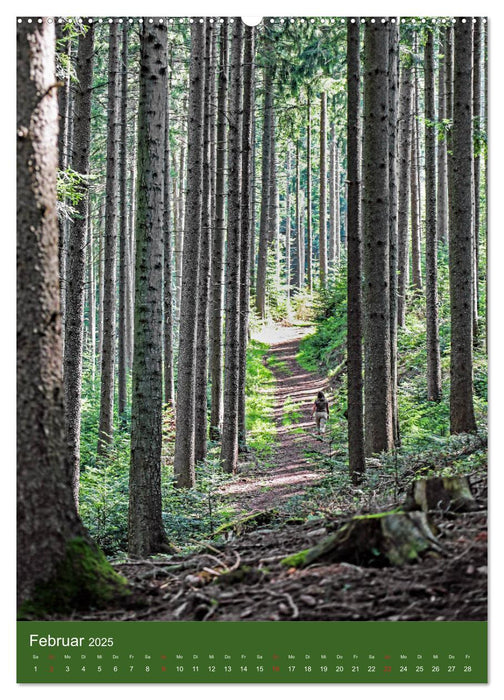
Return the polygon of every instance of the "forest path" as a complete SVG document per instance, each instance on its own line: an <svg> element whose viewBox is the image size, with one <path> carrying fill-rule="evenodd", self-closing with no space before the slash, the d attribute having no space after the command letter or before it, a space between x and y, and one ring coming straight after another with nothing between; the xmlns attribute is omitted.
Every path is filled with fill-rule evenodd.
<svg viewBox="0 0 504 700"><path fill-rule="evenodd" d="M316 460L307 457L305 452L311 450L325 453L329 448L315 433L315 425L310 413L317 391L326 389L328 385L327 377L317 375L302 368L296 360L301 340L313 331L313 327L267 326L254 338L270 345L265 361L275 378L275 384L272 390L274 399L272 417L276 426L276 440L272 454L267 459L267 464L260 463L254 467L248 463L238 480L224 487L222 493L228 494L238 509L249 512L267 510L278 506L295 495L304 493L306 488L321 478L321 474L316 468Z"/></svg>

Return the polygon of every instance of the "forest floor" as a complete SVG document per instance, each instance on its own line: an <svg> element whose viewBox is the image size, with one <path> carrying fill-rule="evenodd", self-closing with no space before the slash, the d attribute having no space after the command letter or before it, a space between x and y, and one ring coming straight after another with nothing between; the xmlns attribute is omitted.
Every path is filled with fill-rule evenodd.
<svg viewBox="0 0 504 700"><path fill-rule="evenodd" d="M303 370L296 360L300 341L310 329L299 327L272 327L264 330L258 339L270 345L263 362L274 373L274 385L263 390L272 392L272 414L276 427L275 441L266 461L245 453L237 477L220 486L220 497L234 509L235 519L215 532L212 539L204 541L190 552L153 557L143 561L116 561L114 568L127 578L132 595L105 610L75 611L71 619L94 620L199 620L203 621L352 620L412 621L417 620L487 620L487 464L481 464L467 477L478 509L471 513L434 512L428 516L441 549L424 553L417 562L403 567L370 565L323 559L299 569L281 562L285 557L314 546L358 514L386 512L403 504L407 488L426 456L421 454L408 460L401 474L386 472L380 460L369 460L367 480L359 489L341 479L326 459L342 447L316 435L310 409L317 391L328 387L328 378ZM454 461L479 449L484 456L486 441L461 443L449 458ZM332 484L324 491L328 478ZM66 615L50 619L69 619Z"/></svg>

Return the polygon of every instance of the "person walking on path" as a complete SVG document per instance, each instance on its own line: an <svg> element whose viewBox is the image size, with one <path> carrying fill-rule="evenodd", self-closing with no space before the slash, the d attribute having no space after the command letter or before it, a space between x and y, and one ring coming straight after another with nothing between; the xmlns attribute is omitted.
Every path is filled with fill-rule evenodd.
<svg viewBox="0 0 504 700"><path fill-rule="evenodd" d="M323 392L319 391L312 407L312 415L315 420L318 434L324 434L327 420L329 415L329 404Z"/></svg>

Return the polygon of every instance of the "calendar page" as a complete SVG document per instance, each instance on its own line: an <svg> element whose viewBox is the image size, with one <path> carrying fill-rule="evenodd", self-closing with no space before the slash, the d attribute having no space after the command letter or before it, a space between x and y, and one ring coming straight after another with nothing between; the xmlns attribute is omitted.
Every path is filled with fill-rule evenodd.
<svg viewBox="0 0 504 700"><path fill-rule="evenodd" d="M487 183L488 23L484 17L220 17L17 17L17 681L21 683L487 683Z"/></svg>

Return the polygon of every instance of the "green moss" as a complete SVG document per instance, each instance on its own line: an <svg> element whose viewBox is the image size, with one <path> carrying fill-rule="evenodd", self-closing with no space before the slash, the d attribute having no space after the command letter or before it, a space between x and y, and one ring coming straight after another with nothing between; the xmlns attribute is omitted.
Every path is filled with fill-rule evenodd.
<svg viewBox="0 0 504 700"><path fill-rule="evenodd" d="M65 613L74 610L83 610L91 607L102 607L114 600L129 595L126 579L116 573L101 551L83 537L72 539L68 544L65 557L59 565L54 576L48 581L37 585L32 598L24 603L19 611L19 619L41 617L53 613Z"/></svg>
<svg viewBox="0 0 504 700"><path fill-rule="evenodd" d="M288 556L281 560L281 564L288 567L293 567L297 568L303 565L306 557L310 549L306 549L301 551L294 554Z"/></svg>
<svg viewBox="0 0 504 700"><path fill-rule="evenodd" d="M395 515L404 512L399 508L387 512L373 513L372 514L358 515L353 517L353 520L361 520L376 519L385 517L389 515Z"/></svg>

